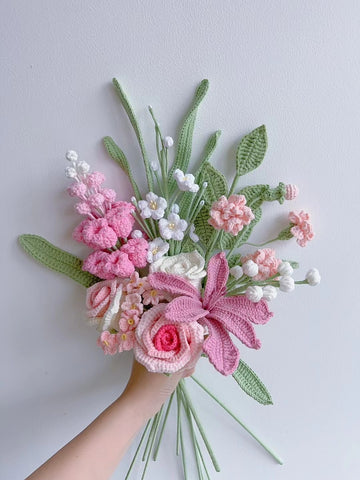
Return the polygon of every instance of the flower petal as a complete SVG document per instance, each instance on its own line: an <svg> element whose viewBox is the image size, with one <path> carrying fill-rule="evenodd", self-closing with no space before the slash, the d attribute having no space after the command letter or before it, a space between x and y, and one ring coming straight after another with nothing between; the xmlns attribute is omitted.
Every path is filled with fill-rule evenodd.
<svg viewBox="0 0 360 480"><path fill-rule="evenodd" d="M236 336L243 343L250 348L258 349L261 347L261 343L259 339L257 339L254 328L250 322L233 312L229 312L220 308L216 306L207 317L216 320L222 324L225 328Z"/></svg>
<svg viewBox="0 0 360 480"><path fill-rule="evenodd" d="M225 295L226 291L226 284L229 274L229 269L227 261L224 252L221 252L211 258L208 265L207 272L207 280L204 295L204 306L210 310L211 308L221 296Z"/></svg>
<svg viewBox="0 0 360 480"><path fill-rule="evenodd" d="M201 301L197 299L190 297L186 296L182 296L174 299L168 304L166 309L165 314L166 319L174 323L187 323L198 320L206 316L209 312L203 309Z"/></svg>
<svg viewBox="0 0 360 480"><path fill-rule="evenodd" d="M239 351L233 343L229 335L223 326L215 320L205 318L198 323L205 324L208 328L209 335L204 342L203 346L203 350L208 356L209 360L220 373L224 375L232 374L238 366L240 357Z"/></svg>
<svg viewBox="0 0 360 480"><path fill-rule="evenodd" d="M252 302L244 295L237 295L239 296L225 297L222 298L217 301L216 306L222 309L235 314L243 319L250 321L255 324L264 324L273 317L273 313L269 311L268 305L266 301L262 300L256 303Z"/></svg>
<svg viewBox="0 0 360 480"><path fill-rule="evenodd" d="M191 283L177 275L162 273L164 272L156 272L151 274L147 277L150 284L152 288L170 293L174 295L194 297L199 299L199 292Z"/></svg>

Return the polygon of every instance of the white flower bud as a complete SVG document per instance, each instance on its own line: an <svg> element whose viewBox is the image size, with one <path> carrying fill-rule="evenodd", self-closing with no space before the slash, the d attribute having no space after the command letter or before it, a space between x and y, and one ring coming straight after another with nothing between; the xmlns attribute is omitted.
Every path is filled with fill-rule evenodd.
<svg viewBox="0 0 360 480"><path fill-rule="evenodd" d="M169 136L166 136L164 139L164 145L166 149L167 147L167 149L172 147L174 143L173 138Z"/></svg>
<svg viewBox="0 0 360 480"><path fill-rule="evenodd" d="M180 210L180 208L178 204L174 203L171 207L170 211L173 213L174 213L178 214Z"/></svg>
<svg viewBox="0 0 360 480"><path fill-rule="evenodd" d="M159 163L155 161L151 161L150 165L151 165L152 170L155 172L159 170Z"/></svg>
<svg viewBox="0 0 360 480"><path fill-rule="evenodd" d="M282 276L290 276L292 275L294 270L293 269L289 262L287 262L285 261L280 264L278 268L278 273Z"/></svg>
<svg viewBox="0 0 360 480"><path fill-rule="evenodd" d="M251 301L255 303L259 302L263 296L263 291L261 287L257 286L249 286L246 290L246 297Z"/></svg>
<svg viewBox="0 0 360 480"><path fill-rule="evenodd" d="M139 230L134 230L133 232L132 230L131 237L134 239L142 238L143 237L143 233Z"/></svg>
<svg viewBox="0 0 360 480"><path fill-rule="evenodd" d="M237 280L242 277L243 273L243 270L241 266L233 266L229 271L232 276Z"/></svg>
<svg viewBox="0 0 360 480"><path fill-rule="evenodd" d="M69 178L76 178L77 176L77 172L75 168L73 167L66 167L65 172L66 177Z"/></svg>
<svg viewBox="0 0 360 480"><path fill-rule="evenodd" d="M277 291L276 287L269 285L265 285L267 286L263 287L263 297L266 301L270 301L276 298L277 296Z"/></svg>
<svg viewBox="0 0 360 480"><path fill-rule="evenodd" d="M289 276L282 276L279 281L280 285L279 287L282 292L288 293L294 290L295 286L295 283L293 278Z"/></svg>
<svg viewBox="0 0 360 480"><path fill-rule="evenodd" d="M68 150L66 154L66 159L71 162L77 162L78 158L78 154L77 152L73 150Z"/></svg>
<svg viewBox="0 0 360 480"><path fill-rule="evenodd" d="M305 278L310 286L315 286L319 284L321 280L321 277L319 271L315 268L311 268L307 273Z"/></svg>
<svg viewBox="0 0 360 480"><path fill-rule="evenodd" d="M77 163L76 168L78 172L78 173L83 174L87 174L90 170L90 166L87 162L83 161L81 161Z"/></svg>
<svg viewBox="0 0 360 480"><path fill-rule="evenodd" d="M132 196L130 200L131 200L131 204L132 203L135 205L137 205L137 201L135 196Z"/></svg>
<svg viewBox="0 0 360 480"><path fill-rule="evenodd" d="M251 260L247 260L242 266L244 274L250 277L255 277L258 273L259 269L257 264Z"/></svg>

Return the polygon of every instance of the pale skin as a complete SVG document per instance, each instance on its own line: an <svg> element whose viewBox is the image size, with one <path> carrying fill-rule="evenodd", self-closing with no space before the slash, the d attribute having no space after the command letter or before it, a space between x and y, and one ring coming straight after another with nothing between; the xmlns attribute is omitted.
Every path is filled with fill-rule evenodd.
<svg viewBox="0 0 360 480"><path fill-rule="evenodd" d="M134 360L132 372L128 383L123 393L88 426L79 434L29 476L26 480L107 480L112 474L136 435L148 420L152 418L175 389L180 379L193 374L192 370L167 376L163 374L149 372L141 365Z"/></svg>

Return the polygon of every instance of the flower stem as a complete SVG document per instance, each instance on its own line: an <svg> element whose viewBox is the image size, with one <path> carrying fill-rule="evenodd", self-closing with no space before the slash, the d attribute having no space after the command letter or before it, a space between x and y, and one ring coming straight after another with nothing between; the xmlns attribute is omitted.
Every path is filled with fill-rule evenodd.
<svg viewBox="0 0 360 480"><path fill-rule="evenodd" d="M135 453L133 457L130 465L126 475L125 480L128 480L130 474L135 463L135 461L138 455L142 445L145 438L145 436L149 426L150 426L151 421L150 419L147 423L142 435L139 443Z"/></svg>
<svg viewBox="0 0 360 480"><path fill-rule="evenodd" d="M150 447L147 456L146 461L143 472L140 480L144 480L146 472L149 462L151 456L151 452L153 447L156 436L160 421L163 409L163 405L160 410L156 416L154 418L155 422L155 426L150 443ZM151 436L151 431L150 434Z"/></svg>
<svg viewBox="0 0 360 480"><path fill-rule="evenodd" d="M176 449L176 453L177 457L179 455L180 443L180 434L181 422L180 424L181 418L181 412L180 393L180 387L177 387L176 389L177 403L177 436Z"/></svg>
<svg viewBox="0 0 360 480"><path fill-rule="evenodd" d="M159 437L155 451L154 450L153 460L156 461L158 454L160 446L164 431L165 427L168 417L173 399L174 395L174 393L173 392L169 400L167 408L165 414L163 422L160 430Z"/></svg>
<svg viewBox="0 0 360 480"><path fill-rule="evenodd" d="M151 442L154 432L156 424L157 416L158 418L158 412L153 418L152 422L151 427L148 438L143 455L142 460L143 461L145 461Z"/></svg>
<svg viewBox="0 0 360 480"><path fill-rule="evenodd" d="M199 418L190 398L186 390L184 380L181 380L179 384L181 389L184 394L185 399L193 416L204 442L216 471L219 472L220 468L212 449Z"/></svg>
<svg viewBox="0 0 360 480"><path fill-rule="evenodd" d="M228 414L248 432L266 451L280 464L282 465L283 463L279 456L278 456L255 435L242 421L223 404L217 397L213 394L198 380L192 376L193 381L199 385L202 389L222 407Z"/></svg>

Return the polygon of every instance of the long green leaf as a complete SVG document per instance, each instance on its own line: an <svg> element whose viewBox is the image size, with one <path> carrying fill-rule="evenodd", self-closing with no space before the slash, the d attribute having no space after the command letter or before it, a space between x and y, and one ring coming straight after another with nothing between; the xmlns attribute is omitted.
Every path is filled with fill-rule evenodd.
<svg viewBox="0 0 360 480"><path fill-rule="evenodd" d="M127 175L131 183L136 199L139 200L141 199L141 194L139 190L138 186L134 178L130 167L126 157L124 153L111 137L107 136L103 140L104 145L108 153L112 159L116 161Z"/></svg>
<svg viewBox="0 0 360 480"><path fill-rule="evenodd" d="M113 84L119 97L122 104L126 112L136 135L141 151L144 163L145 169L149 190L153 192L153 179L151 170L144 142L141 131L138 124L135 114L124 91L116 78L113 78Z"/></svg>
<svg viewBox="0 0 360 480"><path fill-rule="evenodd" d="M174 163L169 173L169 191L171 195L174 191L176 183L173 177L173 174L176 169L179 169L186 172L189 164L192 150L192 142L193 134L197 112L199 106L205 96L209 86L208 80L204 79L197 88L191 107L185 118L183 125L180 131L177 147L176 155Z"/></svg>
<svg viewBox="0 0 360 480"><path fill-rule="evenodd" d="M209 212L209 206L204 206L200 211L196 218L194 222L196 234L198 235L203 245L207 245L210 241L211 238L216 232L212 226L208 223L209 217L210 219Z"/></svg>
<svg viewBox="0 0 360 480"><path fill-rule="evenodd" d="M87 288L101 280L97 277L89 273L82 270L82 261L77 257L65 251L60 249L49 242L42 237L36 235L24 234L19 237L19 243L26 252L36 260L50 269L61 273L71 278L82 285Z"/></svg>
<svg viewBox="0 0 360 480"><path fill-rule="evenodd" d="M223 174L220 172L208 162L206 162L203 167L199 179L199 183L207 182L208 185L204 193L204 199L206 203L210 206L216 201L223 195L227 196L227 192L228 186L227 181Z"/></svg>
<svg viewBox="0 0 360 480"><path fill-rule="evenodd" d="M237 369L233 374L234 378L243 391L253 398L261 404L266 405L273 404L272 399L270 394L265 386L259 378L255 373L244 361L240 360L239 365Z"/></svg>
<svg viewBox="0 0 360 480"><path fill-rule="evenodd" d="M257 168L263 162L267 147L267 138L265 125L262 125L254 130L246 136L244 136L239 145L236 154L236 168L237 176L242 176Z"/></svg>

